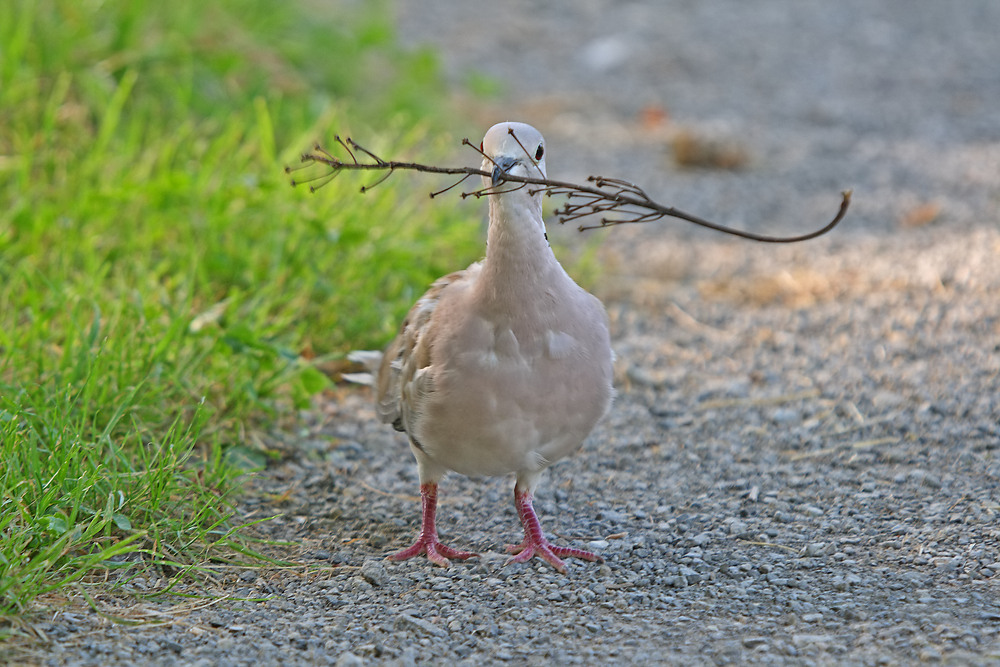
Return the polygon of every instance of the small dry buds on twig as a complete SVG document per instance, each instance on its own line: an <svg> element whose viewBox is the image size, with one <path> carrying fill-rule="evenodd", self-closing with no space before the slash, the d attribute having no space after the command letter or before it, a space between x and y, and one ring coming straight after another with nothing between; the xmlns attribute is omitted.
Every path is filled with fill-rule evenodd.
<svg viewBox="0 0 1000 667"><path fill-rule="evenodd" d="M801 235L781 237L758 234L721 225L654 201L638 185L619 179L596 176L588 177L589 186L544 178L503 173L497 185L462 193L463 198L471 196L479 197L506 191L498 189L504 184L518 184L515 188L534 186L531 193L543 192L547 196L563 196L567 201L554 212L560 224L593 216L600 216L598 223L578 226L579 231L626 224L644 223L668 217L677 218L704 227L751 240L770 243L793 243L818 237L833 229L844 217L851 201L851 190L843 190L840 207L834 218L822 228ZM336 136L335 140L350 155L350 161L345 161L332 155L317 144L313 153L302 154L302 162L309 164L319 163L329 167L331 171L300 181L292 180L292 186L311 182L310 191L315 191L346 170L386 172L372 184L360 188L364 192L382 183L397 170L410 170L439 174L462 175L457 182L442 190L431 193L431 198L446 192L473 176L493 177L491 172L469 167L442 167L411 162L389 161L383 159L351 139ZM462 142L483 154L466 138ZM359 161L358 153L364 154L371 161ZM297 171L286 166L286 173Z"/></svg>

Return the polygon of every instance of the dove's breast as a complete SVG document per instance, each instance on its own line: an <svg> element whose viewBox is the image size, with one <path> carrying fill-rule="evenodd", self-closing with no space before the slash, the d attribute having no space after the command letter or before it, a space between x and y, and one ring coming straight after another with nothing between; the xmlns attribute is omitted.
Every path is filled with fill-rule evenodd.
<svg viewBox="0 0 1000 667"><path fill-rule="evenodd" d="M476 317L452 329L458 338L437 352L428 371L433 375L434 391L426 396L420 411L421 417L411 431L426 454L441 465L466 475L498 475L527 470L538 470L576 450L611 403L611 367L606 328L602 326L603 335L584 337L570 327L561 327L558 316L540 328L536 317L530 327L506 320L498 322Z"/></svg>

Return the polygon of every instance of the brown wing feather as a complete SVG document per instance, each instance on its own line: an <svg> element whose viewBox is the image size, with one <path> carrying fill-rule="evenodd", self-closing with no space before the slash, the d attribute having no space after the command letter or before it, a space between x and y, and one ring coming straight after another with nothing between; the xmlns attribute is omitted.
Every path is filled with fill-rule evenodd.
<svg viewBox="0 0 1000 667"><path fill-rule="evenodd" d="M448 288L457 283L474 279L478 274L480 264L476 263L464 270L451 273L437 280L416 302L404 319L396 337L387 348L378 371L376 382L376 409L379 419L384 423L391 423L398 431L408 431L409 416L414 404L419 403L419 396L433 390L428 377L420 372L430 366L429 348L424 337L429 328L437 306Z"/></svg>

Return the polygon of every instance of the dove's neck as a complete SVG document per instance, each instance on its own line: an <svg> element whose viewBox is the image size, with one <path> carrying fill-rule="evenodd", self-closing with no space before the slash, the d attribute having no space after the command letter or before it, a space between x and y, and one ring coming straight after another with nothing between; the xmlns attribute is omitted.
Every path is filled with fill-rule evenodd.
<svg viewBox="0 0 1000 667"><path fill-rule="evenodd" d="M495 306L513 312L517 307L545 294L549 294L568 278L554 256L547 240L539 197L510 195L490 197L490 218L486 254L480 280L480 297Z"/></svg>

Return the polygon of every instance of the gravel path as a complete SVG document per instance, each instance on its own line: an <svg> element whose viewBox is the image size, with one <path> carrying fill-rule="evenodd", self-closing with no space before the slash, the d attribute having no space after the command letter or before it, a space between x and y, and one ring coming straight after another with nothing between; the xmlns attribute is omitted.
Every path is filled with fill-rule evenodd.
<svg viewBox="0 0 1000 667"><path fill-rule="evenodd" d="M901 664L921 661L1000 665L1000 76L999 4L991 0L947 4L926 0L627 2L518 0L490 10L454 0L401 5L399 29L405 40L441 49L448 74L459 82L478 70L503 82L503 93L490 103L466 102L470 137L502 118L529 121L546 133L552 176L572 180L596 173L634 179L659 200L708 217L771 232L810 229L834 214L840 188L854 187L855 202L842 228L827 238L794 247L764 247L665 222L597 232L607 274L598 288L613 317L619 400L580 454L553 467L537 495L536 508L549 533L604 554L603 565L571 561L565 577L540 562L503 568L502 544L519 538L509 479L446 479L439 524L444 541L481 551L483 558L440 570L421 560L390 564L383 556L411 540L419 519L416 469L401 437L376 422L366 393L346 390L305 416L301 433L275 437L296 454L260 477L244 508L249 517L285 516L261 526L262 533L295 543L280 554L317 565L318 570L220 571L210 591L227 597L170 604L102 596L103 610L159 625L117 626L73 603L39 626L52 642L13 655L15 660L56 665L161 664L609 664ZM739 153L742 169L681 168L676 158L678 136ZM574 231L554 229L558 243L573 244ZM131 586L152 591L165 582L135 580Z"/></svg>

